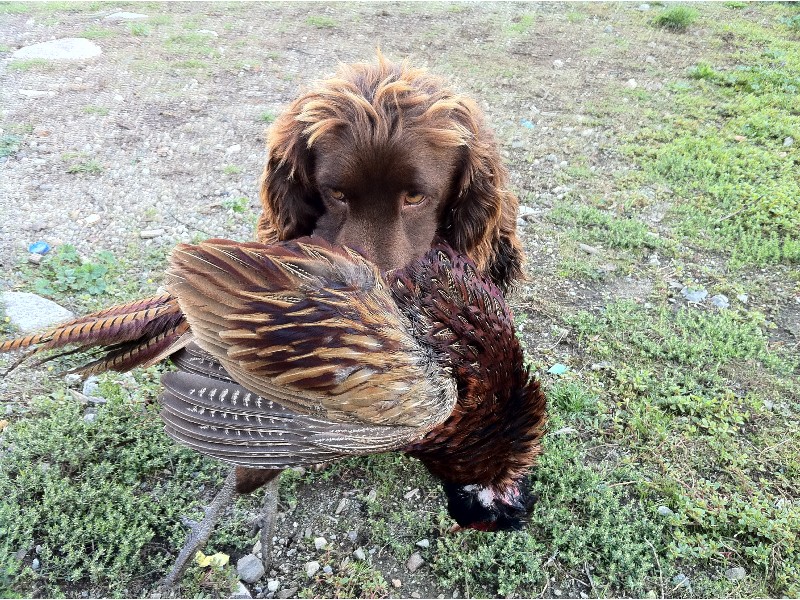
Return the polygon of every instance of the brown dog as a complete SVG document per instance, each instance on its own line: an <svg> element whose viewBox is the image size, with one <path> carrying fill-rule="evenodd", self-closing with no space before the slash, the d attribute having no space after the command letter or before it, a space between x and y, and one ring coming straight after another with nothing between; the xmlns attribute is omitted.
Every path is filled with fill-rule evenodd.
<svg viewBox="0 0 800 600"><path fill-rule="evenodd" d="M447 90L439 79L421 70L391 63L378 54L378 63L341 66L338 75L297 98L272 126L268 139L269 156L261 182L262 215L258 227L258 240L267 243L315 233L330 242L344 244L360 250L383 270L401 268L427 251L438 234L457 250L466 254L504 290L521 275L522 250L515 231L519 200L505 188L508 179L493 135L486 127L482 114L472 100Z"/></svg>

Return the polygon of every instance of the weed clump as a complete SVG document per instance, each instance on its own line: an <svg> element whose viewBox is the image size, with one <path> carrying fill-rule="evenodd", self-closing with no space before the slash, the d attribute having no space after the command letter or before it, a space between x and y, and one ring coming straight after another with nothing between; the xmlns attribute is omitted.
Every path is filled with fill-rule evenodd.
<svg viewBox="0 0 800 600"><path fill-rule="evenodd" d="M682 6L677 6L663 11L653 19L653 26L678 32L683 32L698 19L699 13L696 9Z"/></svg>

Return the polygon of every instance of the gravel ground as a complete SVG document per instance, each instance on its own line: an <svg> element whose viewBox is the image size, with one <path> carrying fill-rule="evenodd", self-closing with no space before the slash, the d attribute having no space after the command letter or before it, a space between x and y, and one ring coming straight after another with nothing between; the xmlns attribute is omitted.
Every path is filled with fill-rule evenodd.
<svg viewBox="0 0 800 600"><path fill-rule="evenodd" d="M541 218L563 197L585 200L613 191L613 179L635 171L615 150L622 135L644 123L646 115L619 109L612 118L597 118L604 108L626 102L623 89L659 94L664 82L684 72L712 42L700 28L679 36L648 27L638 4L484 3L459 4L181 3L87 4L0 11L0 99L3 139L12 138L19 149L0 159L0 290L28 289L23 269L31 242L43 240L54 246L70 243L85 257L104 249L156 276L173 244L206 235L250 240L258 210L258 180L265 160L264 134L269 122L304 88L333 73L338 62L372 61L377 47L388 57L426 66L478 101L498 135L514 187L524 206L519 223L528 258L527 279L512 300L515 306L533 307L523 328L530 355L567 364L575 348L553 323L559 311L599 307L609 298L644 298L654 289L652 273L631 274L609 257L602 269L611 276L598 280L558 278L560 233ZM356 492L340 481L337 487L309 487L295 510L279 515L279 526L292 532L278 545L317 534L349 553L359 548L364 535L348 536L363 516L363 503L353 500L337 513L342 498L352 499ZM12 60L13 50L49 39L88 36L104 51L98 58L54 65ZM373 557L388 582L400 577L403 588L394 595L451 596L459 590L441 589L424 566L413 574L393 557L379 554ZM281 566L266 577L282 579L278 588L261 590L271 598L295 595L308 562L321 559L312 546L281 555ZM16 400L16 392L47 383L31 373L0 383L0 397ZM668 233L662 221L668 202L650 203L642 215L654 233ZM104 19L121 9L146 14L147 20L114 22ZM579 167L593 172L592 189L582 189L579 176L563 174ZM407 489L397 502L437 502ZM148 280L137 293L152 293L159 282ZM78 299L60 298L69 309L82 308ZM603 251L588 245L582 251L594 255ZM647 264L660 269L656 254ZM710 257L704 268L719 268Z"/></svg>

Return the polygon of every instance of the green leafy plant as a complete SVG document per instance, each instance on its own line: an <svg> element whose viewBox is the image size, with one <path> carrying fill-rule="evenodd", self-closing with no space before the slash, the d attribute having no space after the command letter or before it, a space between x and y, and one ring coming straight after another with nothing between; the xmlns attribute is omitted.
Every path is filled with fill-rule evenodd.
<svg viewBox="0 0 800 600"><path fill-rule="evenodd" d="M116 264L115 258L110 252L104 251L98 252L95 256L94 262L83 260L78 254L74 247L70 245L64 245L56 249L51 257L41 264L40 271L41 276L34 281L34 287L37 293L49 296L55 296L61 294L77 294L100 295L106 291L109 279Z"/></svg>

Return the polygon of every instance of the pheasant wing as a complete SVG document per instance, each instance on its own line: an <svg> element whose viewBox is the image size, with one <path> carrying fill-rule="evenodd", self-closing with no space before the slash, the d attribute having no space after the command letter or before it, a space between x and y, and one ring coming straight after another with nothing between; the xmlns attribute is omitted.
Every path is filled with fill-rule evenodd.
<svg viewBox="0 0 800 600"><path fill-rule="evenodd" d="M166 287L176 297L199 346L215 357L234 380L256 395L275 401L296 413L342 424L412 428L419 436L447 418L455 405L456 393L451 377L439 366L432 350L416 341L403 314L398 310L378 270L359 254L312 237L272 246L212 240L196 245L180 245L172 254Z"/></svg>

